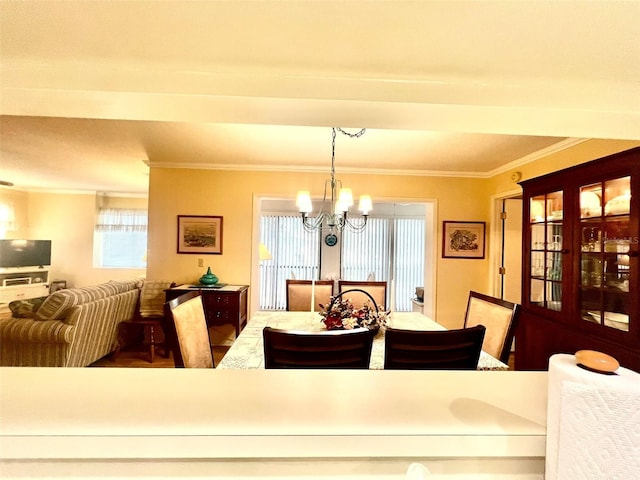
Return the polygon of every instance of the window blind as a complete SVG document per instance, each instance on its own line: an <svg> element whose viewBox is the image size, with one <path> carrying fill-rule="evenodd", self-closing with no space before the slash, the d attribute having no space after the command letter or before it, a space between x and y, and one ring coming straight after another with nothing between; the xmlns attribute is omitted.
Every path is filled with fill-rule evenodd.
<svg viewBox="0 0 640 480"><path fill-rule="evenodd" d="M319 232L306 232L300 224L299 216L275 215L262 215L261 220L261 242L268 248L272 255L272 259L260 262L260 309L281 310L286 309L286 279L294 279L307 280L318 279L319 267Z"/></svg>

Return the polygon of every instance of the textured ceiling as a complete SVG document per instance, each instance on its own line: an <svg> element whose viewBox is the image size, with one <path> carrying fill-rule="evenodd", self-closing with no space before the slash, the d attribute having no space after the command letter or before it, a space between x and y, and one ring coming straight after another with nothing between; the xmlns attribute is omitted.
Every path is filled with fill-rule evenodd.
<svg viewBox="0 0 640 480"><path fill-rule="evenodd" d="M146 191L148 165L211 168L248 168L328 171L331 156L331 126L340 126L351 132L368 128L364 136L355 140L339 134L336 140L336 170L388 173L485 176L504 169L570 137L640 139L640 79L639 2L386 1L133 1L99 2L37 1L0 3L0 154L1 180L13 181L17 188L57 188L140 193Z"/></svg>

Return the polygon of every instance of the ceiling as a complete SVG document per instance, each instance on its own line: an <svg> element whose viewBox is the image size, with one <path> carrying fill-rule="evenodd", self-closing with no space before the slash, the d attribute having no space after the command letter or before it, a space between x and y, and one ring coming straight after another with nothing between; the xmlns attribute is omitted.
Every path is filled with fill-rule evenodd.
<svg viewBox="0 0 640 480"><path fill-rule="evenodd" d="M336 141L336 171L487 177L584 138L640 139L640 1L385 1L375 0L273 1L126 1L37 0L28 2L0 2L0 180L12 182L19 189L56 189L126 193L146 193L149 167L261 169L328 172L331 156L331 126L342 127L349 133L368 129L360 139L338 134Z"/></svg>

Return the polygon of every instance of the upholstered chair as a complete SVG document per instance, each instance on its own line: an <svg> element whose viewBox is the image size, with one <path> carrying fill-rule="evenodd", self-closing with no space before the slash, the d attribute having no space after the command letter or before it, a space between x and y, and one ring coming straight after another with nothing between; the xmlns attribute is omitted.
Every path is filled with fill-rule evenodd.
<svg viewBox="0 0 640 480"><path fill-rule="evenodd" d="M353 281L339 280L339 293L353 289L360 289L366 291L375 301L378 307L383 308L387 305L387 282L383 281ZM371 301L366 294L359 292L353 292L345 296L351 300L355 308L360 308L366 303Z"/></svg>
<svg viewBox="0 0 640 480"><path fill-rule="evenodd" d="M180 296L164 304L167 318L167 333L174 355L175 366L189 368L213 368L214 364L207 325L201 296L197 290Z"/></svg>
<svg viewBox="0 0 640 480"><path fill-rule="evenodd" d="M464 325L466 329L480 324L485 326L487 330L485 335L482 349L487 353L503 362L508 363L512 344L520 313L520 305L476 292L472 290L469 295Z"/></svg>
<svg viewBox="0 0 640 480"><path fill-rule="evenodd" d="M330 280L324 280L312 282L311 280L298 280L286 279L286 302L288 311L311 311L312 289L316 292L313 296L314 303L312 311L319 311L323 309L319 305L326 306L330 301L333 291L334 282Z"/></svg>

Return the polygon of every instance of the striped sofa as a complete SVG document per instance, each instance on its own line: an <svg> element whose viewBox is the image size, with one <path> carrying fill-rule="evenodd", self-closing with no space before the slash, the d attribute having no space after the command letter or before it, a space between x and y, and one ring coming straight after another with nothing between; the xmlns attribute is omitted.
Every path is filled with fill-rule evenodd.
<svg viewBox="0 0 640 480"><path fill-rule="evenodd" d="M37 366L84 367L114 351L117 346L117 333L119 322L132 319L136 312L143 280L132 280L128 281L112 281L89 287L59 290L45 298L34 312L15 312L11 318L0 321L0 366Z"/></svg>

